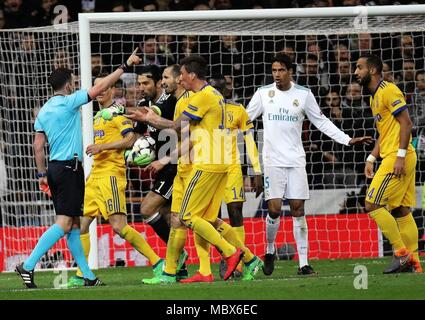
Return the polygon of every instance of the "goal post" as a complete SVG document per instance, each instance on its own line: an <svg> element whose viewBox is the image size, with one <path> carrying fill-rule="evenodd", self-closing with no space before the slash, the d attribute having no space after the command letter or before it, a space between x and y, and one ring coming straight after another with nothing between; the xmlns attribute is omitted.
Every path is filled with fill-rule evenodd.
<svg viewBox="0 0 425 320"><path fill-rule="evenodd" d="M418 80L414 76L424 68L425 26L425 5L348 7L328 8L156 12L94 13L79 14L79 21L61 25L28 29L0 30L0 164L5 163L7 186L1 188L0 270L10 270L30 253L42 231L55 220L51 201L37 189L32 148L33 121L37 111L51 95L47 79L52 69L59 66L69 67L77 77L79 88L91 88L95 70L91 57L100 56L100 69L109 73L116 69L138 45L144 60L164 66L171 63L177 63L188 54L200 54L208 60L210 74L222 73L233 87L229 97L246 105L257 88L272 82L269 59L277 52L284 52L292 56L297 67L294 71L294 80L312 89L324 113L350 134L359 135L373 131L365 94L352 84L353 62L364 46L383 57L389 68L386 72L405 90L411 106L418 106L423 96L417 90ZM369 150L365 147L351 149L338 147L306 122L303 132L311 197L306 203L306 210L310 243L310 256L314 258L348 258L380 256L391 253L374 222L361 210L361 197L366 182L360 169ZM91 239L90 268L100 268L115 265L145 265L146 261L112 232L106 224L94 222L90 228ZM142 220L140 214L140 201L152 185L152 178L137 168L128 168L127 208L129 220L161 256L165 256L165 245ZM247 244L258 256L264 254L265 238L263 217L267 211L263 200L250 193L251 171L245 160L244 169L247 201L244 205ZM61 241L37 268L60 268L73 266L65 241ZM425 152L418 149L418 162L416 182L418 205L415 209L415 218L423 233L424 216L419 205L422 195L421 189L425 179ZM84 151L93 140L93 116L97 102L91 102L81 108ZM122 79L120 101L132 105L140 96L135 75L127 72ZM282 224L277 240L277 246L295 245L288 205L284 202ZM415 138L425 139L424 125L419 114L413 118L416 127ZM262 122L256 121L256 139L261 152ZM84 154L84 167L86 178L91 168L92 159ZM188 248L192 261L196 255L192 240L188 239ZM153 52L148 53L147 43L153 43ZM56 263L60 251L63 264ZM218 255L214 253L212 258L217 262ZM227 211L223 205L224 218Z"/></svg>

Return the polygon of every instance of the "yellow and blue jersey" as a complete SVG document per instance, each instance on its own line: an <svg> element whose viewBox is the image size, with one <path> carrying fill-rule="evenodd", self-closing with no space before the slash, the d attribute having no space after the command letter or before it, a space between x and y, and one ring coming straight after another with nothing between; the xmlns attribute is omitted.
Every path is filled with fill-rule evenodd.
<svg viewBox="0 0 425 320"><path fill-rule="evenodd" d="M400 145L400 125L396 118L397 114L408 108L403 94L397 86L393 83L385 81L381 81L374 93L370 98L370 104L380 138L380 154L381 158L396 154ZM408 152L414 152L414 147L409 142ZM410 142L412 139L410 135Z"/></svg>

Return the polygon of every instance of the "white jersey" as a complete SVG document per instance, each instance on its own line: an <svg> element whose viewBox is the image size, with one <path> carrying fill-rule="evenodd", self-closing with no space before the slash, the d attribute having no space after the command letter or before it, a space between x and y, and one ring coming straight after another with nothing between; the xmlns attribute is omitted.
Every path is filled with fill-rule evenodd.
<svg viewBox="0 0 425 320"><path fill-rule="evenodd" d="M321 111L311 90L301 86L291 83L291 88L286 91L282 91L277 88L275 83L259 88L255 93L247 107L247 111L252 121L262 115L264 129L263 158L263 166L293 167L305 167L306 163L305 153L301 137L303 122L306 116L318 129L339 143L346 145L349 144L350 137L335 126Z"/></svg>

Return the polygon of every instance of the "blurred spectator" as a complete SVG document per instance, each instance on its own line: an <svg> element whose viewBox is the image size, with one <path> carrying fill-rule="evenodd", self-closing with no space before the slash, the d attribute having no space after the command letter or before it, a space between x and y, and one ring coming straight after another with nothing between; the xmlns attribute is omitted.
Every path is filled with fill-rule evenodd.
<svg viewBox="0 0 425 320"><path fill-rule="evenodd" d="M298 74L297 84L308 87L316 97L320 97L321 90L320 88L321 84L319 72L318 57L313 54L307 54L306 59L303 65L303 73Z"/></svg>
<svg viewBox="0 0 425 320"><path fill-rule="evenodd" d="M91 13L95 12L95 0L81 0L81 5L83 14L84 13Z"/></svg>
<svg viewBox="0 0 425 320"><path fill-rule="evenodd" d="M313 0L312 5L314 7L327 7L332 6L329 0Z"/></svg>
<svg viewBox="0 0 425 320"><path fill-rule="evenodd" d="M232 9L232 4L230 0L215 0L213 6L216 10L227 10Z"/></svg>
<svg viewBox="0 0 425 320"><path fill-rule="evenodd" d="M42 0L41 3L41 21L42 19L41 25L48 26L46 25L51 25L53 22L53 12L54 8L57 3L57 0Z"/></svg>
<svg viewBox="0 0 425 320"><path fill-rule="evenodd" d="M199 52L199 46L198 37L194 35L190 35L186 36L182 36L180 40L179 42L178 40L178 61L179 61L188 56L192 54L200 53Z"/></svg>
<svg viewBox="0 0 425 320"><path fill-rule="evenodd" d="M144 42L140 45L143 63L146 65L152 64L157 65L162 67L176 63L172 57L161 54L157 44L156 36L152 35L147 35Z"/></svg>
<svg viewBox="0 0 425 320"><path fill-rule="evenodd" d="M93 54L91 57L91 64L92 72L92 76L95 77L104 72L103 67L104 64L103 63L102 56L99 54Z"/></svg>
<svg viewBox="0 0 425 320"><path fill-rule="evenodd" d="M415 76L416 86L413 98L413 104L409 110L410 116L414 125L413 130L414 136L417 136L420 130L422 129L425 136L425 76L425 70L418 70Z"/></svg>
<svg viewBox="0 0 425 320"><path fill-rule="evenodd" d="M41 8L36 6L31 8L29 5L25 5L22 0L4 0L4 5L5 29L7 29L32 27L36 27L42 25L42 15Z"/></svg>
<svg viewBox="0 0 425 320"><path fill-rule="evenodd" d="M396 74L396 81L397 85L404 94L407 102L409 105L412 101L412 96L414 92L415 88L415 62L412 60L403 60L402 67L401 71Z"/></svg>
<svg viewBox="0 0 425 320"><path fill-rule="evenodd" d="M121 105L126 106L125 90L123 81L120 78L115 84L112 89L113 91L113 100L117 103Z"/></svg>
<svg viewBox="0 0 425 320"><path fill-rule="evenodd" d="M5 20L5 16L4 11L0 6L0 30L3 29L4 29L6 21Z"/></svg>
<svg viewBox="0 0 425 320"><path fill-rule="evenodd" d="M335 48L335 54L336 62L345 61L351 61L350 52L345 44L339 43L341 44L337 44L334 48Z"/></svg>
<svg viewBox="0 0 425 320"><path fill-rule="evenodd" d="M170 0L156 0L157 6L157 10L160 11L169 11L170 9L170 5L169 7Z"/></svg>
<svg viewBox="0 0 425 320"><path fill-rule="evenodd" d="M140 91L139 86L137 83L134 83L126 85L125 89L125 93L126 107L136 107L137 105L137 103L140 99Z"/></svg>
<svg viewBox="0 0 425 320"><path fill-rule="evenodd" d="M148 12L151 11L158 11L158 4L154 1L145 1L145 3L142 7L142 11Z"/></svg>
<svg viewBox="0 0 425 320"><path fill-rule="evenodd" d="M125 1L121 0L117 0L113 2L112 7L112 12L124 12L128 11L127 8Z"/></svg>
<svg viewBox="0 0 425 320"><path fill-rule="evenodd" d="M385 62L383 64L383 80L385 81L392 82L396 81L394 79L394 76L389 64Z"/></svg>
<svg viewBox="0 0 425 320"><path fill-rule="evenodd" d="M73 66L72 65L71 60L68 53L65 49L60 49L55 53L53 61L53 69L62 68L66 68L70 70L73 70Z"/></svg>
<svg viewBox="0 0 425 320"><path fill-rule="evenodd" d="M160 55L165 56L167 61L175 61L174 53L176 52L176 47L174 37L170 35L158 35L157 37L157 41L159 53Z"/></svg>
<svg viewBox="0 0 425 320"><path fill-rule="evenodd" d="M208 1L204 0L206 1L199 1L194 5L193 10L211 10L210 6L209 5Z"/></svg>

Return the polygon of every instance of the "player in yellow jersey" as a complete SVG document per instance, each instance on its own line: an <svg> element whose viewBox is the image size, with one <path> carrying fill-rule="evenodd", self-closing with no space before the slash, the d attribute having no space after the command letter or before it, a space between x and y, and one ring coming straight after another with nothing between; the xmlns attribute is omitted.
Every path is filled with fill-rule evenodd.
<svg viewBox="0 0 425 320"><path fill-rule="evenodd" d="M395 84L382 80L382 72L383 64L381 59L374 55L365 55L358 59L355 72L358 82L369 89L371 93L370 104L375 120L379 136L371 153L366 160L365 173L366 177L373 179L367 191L365 205L366 210L375 221L386 238L390 241L394 251L394 258L391 264L383 273L394 273L409 270L413 265L415 272L422 272L418 254L418 229L410 210L415 204L415 180L416 154L411 142L411 133L412 125L403 93ZM374 162L379 157L383 159L376 173L374 173Z"/></svg>
<svg viewBox="0 0 425 320"><path fill-rule="evenodd" d="M241 248L237 248L224 239L215 228L210 224L217 219L218 211L227 181L227 171L231 161L226 157L225 148L221 142L225 134L225 105L223 96L205 81L207 70L205 60L198 56L191 56L182 60L181 79L183 86L187 89L195 92L188 105L178 119L171 121L161 118L148 108L141 110L131 110L128 117L137 120L147 122L156 128L171 128L179 132L184 132L189 125L194 154L192 161L193 166L188 178L190 182L186 187L180 210L180 219L185 225L193 230L196 234L215 246L225 258L228 265L228 269L223 280L229 279L243 255ZM162 280L169 276L166 271L159 280L151 283L172 282ZM170 241L173 233L170 233Z"/></svg>
<svg viewBox="0 0 425 320"><path fill-rule="evenodd" d="M225 100L226 118L226 127L230 134L231 138L231 144L232 164L228 171L228 178L224 196L224 200L227 206L230 224L237 233L241 242L240 247L244 246L245 240L245 233L243 221L243 202L245 202L245 197L242 171L239 151L237 146L238 132L243 134L247 148L247 152L255 174L254 181L254 188L257 198L263 190L262 179L262 175L258 153L252 132L253 128L252 120L251 122L245 108L240 104L227 99ZM247 247L242 261L249 266L244 269L243 280L252 280L258 269L262 264L261 259L254 257ZM226 80L224 76L220 74L215 74L208 82L224 96L226 88ZM220 264L220 277L223 278L226 271L226 266L223 259ZM223 222L220 218L217 223L213 224L219 229Z"/></svg>
<svg viewBox="0 0 425 320"><path fill-rule="evenodd" d="M86 258L87 258L90 250L90 242L89 227L91 222L100 214L111 224L114 232L127 241L139 252L149 260L153 267L154 274L161 274L165 262L153 250L143 237L133 228L127 224L127 217L125 191L127 183L126 176L126 164L124 158L124 151L132 147L136 139L133 129L133 122L121 115L114 116L110 121L105 120L98 114L94 119L94 144L88 146L85 152L93 157L93 166L85 187L84 210L81 226L81 240ZM112 87L96 97L101 109L113 106L119 107L112 99ZM64 287L84 286L80 270L77 270L76 276L71 278ZM107 75L100 75L94 81L94 85Z"/></svg>

